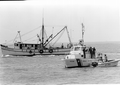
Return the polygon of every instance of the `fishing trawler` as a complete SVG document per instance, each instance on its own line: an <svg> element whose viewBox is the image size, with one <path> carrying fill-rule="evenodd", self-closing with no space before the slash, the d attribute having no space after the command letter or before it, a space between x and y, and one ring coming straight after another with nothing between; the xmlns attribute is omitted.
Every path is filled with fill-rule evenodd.
<svg viewBox="0 0 120 85"><path fill-rule="evenodd" d="M12 47L10 47L6 45L0 44L2 45L0 45L3 56L6 55L21 56L27 56L42 55L64 55L69 53L70 51L70 47L71 49L72 44L69 34L67 27L66 25L63 29L61 29L56 35L55 33L54 37L52 33L45 41L44 34L45 36L44 22L44 18L42 21L42 36L40 39L40 35L37 34L38 39L40 43L35 44L27 43L22 42L21 37L20 31L19 30L17 35L19 35L20 41L18 42L14 42L14 46ZM63 31L66 30L69 40L69 44L68 42L67 47L64 47L63 43L60 47L53 47L49 45L50 42Z"/></svg>

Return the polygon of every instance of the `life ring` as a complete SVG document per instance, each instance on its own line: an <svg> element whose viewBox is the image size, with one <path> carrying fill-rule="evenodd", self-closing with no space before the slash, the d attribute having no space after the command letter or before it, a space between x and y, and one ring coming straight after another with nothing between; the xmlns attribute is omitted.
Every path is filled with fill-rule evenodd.
<svg viewBox="0 0 120 85"><path fill-rule="evenodd" d="M43 50L39 50L39 53L43 54L41 53L45 52Z"/></svg>
<svg viewBox="0 0 120 85"><path fill-rule="evenodd" d="M96 62L92 62L92 66L94 67L98 66L98 63Z"/></svg>
<svg viewBox="0 0 120 85"><path fill-rule="evenodd" d="M49 49L49 53L53 53L53 49Z"/></svg>

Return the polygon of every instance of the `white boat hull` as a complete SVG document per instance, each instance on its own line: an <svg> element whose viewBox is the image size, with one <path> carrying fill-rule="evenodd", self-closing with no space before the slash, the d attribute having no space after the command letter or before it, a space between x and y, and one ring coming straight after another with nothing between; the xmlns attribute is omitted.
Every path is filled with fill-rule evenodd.
<svg viewBox="0 0 120 85"><path fill-rule="evenodd" d="M72 67L89 67L93 64L91 63L94 62L98 63L94 60L96 59L84 59L80 58L76 58L74 59L64 59L65 63L65 67L69 68Z"/></svg>

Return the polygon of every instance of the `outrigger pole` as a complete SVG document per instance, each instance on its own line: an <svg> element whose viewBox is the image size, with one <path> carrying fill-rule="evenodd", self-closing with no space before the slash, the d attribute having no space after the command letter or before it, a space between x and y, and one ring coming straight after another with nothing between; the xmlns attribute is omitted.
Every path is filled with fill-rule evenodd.
<svg viewBox="0 0 120 85"><path fill-rule="evenodd" d="M70 36L68 31L67 26L66 27L65 25L68 36L70 44L71 46L72 44L72 40L71 42Z"/></svg>
<svg viewBox="0 0 120 85"><path fill-rule="evenodd" d="M50 42L60 33L68 26L66 26L61 30L50 40L46 43L45 44L46 47L49 43Z"/></svg>

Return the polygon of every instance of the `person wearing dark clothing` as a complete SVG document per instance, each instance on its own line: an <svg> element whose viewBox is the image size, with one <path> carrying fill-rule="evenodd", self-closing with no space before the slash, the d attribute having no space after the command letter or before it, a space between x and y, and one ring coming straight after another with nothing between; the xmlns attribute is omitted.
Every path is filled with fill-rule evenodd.
<svg viewBox="0 0 120 85"><path fill-rule="evenodd" d="M83 50L84 58L86 58L86 47L84 47Z"/></svg>
<svg viewBox="0 0 120 85"><path fill-rule="evenodd" d="M90 47L89 50L91 57L92 58L93 58L93 54L92 47Z"/></svg>
<svg viewBox="0 0 120 85"><path fill-rule="evenodd" d="M64 48L64 46L62 42L61 48Z"/></svg>
<svg viewBox="0 0 120 85"><path fill-rule="evenodd" d="M100 61L103 62L103 58L101 57L100 56Z"/></svg>
<svg viewBox="0 0 120 85"><path fill-rule="evenodd" d="M95 47L93 47L93 56L95 59L95 55L96 51Z"/></svg>

